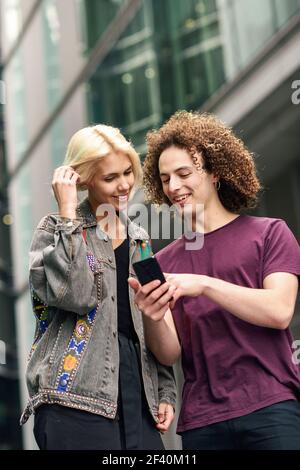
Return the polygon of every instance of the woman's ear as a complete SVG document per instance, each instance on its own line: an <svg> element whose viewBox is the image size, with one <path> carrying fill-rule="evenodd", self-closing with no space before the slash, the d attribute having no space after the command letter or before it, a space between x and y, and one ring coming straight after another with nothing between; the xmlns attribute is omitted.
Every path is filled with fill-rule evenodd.
<svg viewBox="0 0 300 470"><path fill-rule="evenodd" d="M94 178L91 178L85 182L85 186L86 186L88 190L93 190L94 188Z"/></svg>

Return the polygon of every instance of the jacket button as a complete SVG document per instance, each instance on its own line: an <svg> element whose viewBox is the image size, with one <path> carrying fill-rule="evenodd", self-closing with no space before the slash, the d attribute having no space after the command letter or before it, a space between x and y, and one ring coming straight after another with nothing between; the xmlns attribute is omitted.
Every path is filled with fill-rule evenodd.
<svg viewBox="0 0 300 470"><path fill-rule="evenodd" d="M112 365L111 370L114 374L115 370L115 367L113 366Z"/></svg>
<svg viewBox="0 0 300 470"><path fill-rule="evenodd" d="M112 412L112 408L110 407L106 407L106 413L110 414Z"/></svg>
<svg viewBox="0 0 300 470"><path fill-rule="evenodd" d="M68 382L67 381L66 379L62 379L60 382L62 386L66 386Z"/></svg>
<svg viewBox="0 0 300 470"><path fill-rule="evenodd" d="M109 257L108 260L111 264L113 260L112 261L112 257Z"/></svg>
<svg viewBox="0 0 300 470"><path fill-rule="evenodd" d="M113 336L116 337L116 333L117 335L116 331L113 331Z"/></svg>
<svg viewBox="0 0 300 470"><path fill-rule="evenodd" d="M114 302L115 301L115 297L113 296L111 296L111 300Z"/></svg>

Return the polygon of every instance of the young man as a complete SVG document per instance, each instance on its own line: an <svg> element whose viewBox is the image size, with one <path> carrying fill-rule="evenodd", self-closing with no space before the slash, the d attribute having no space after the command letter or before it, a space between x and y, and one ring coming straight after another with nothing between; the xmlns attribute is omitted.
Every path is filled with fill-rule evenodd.
<svg viewBox="0 0 300 470"><path fill-rule="evenodd" d="M298 243L283 220L245 215L242 211L255 206L260 186L256 173L253 157L232 131L212 115L184 112L178 112L158 130L148 133L148 151L144 168L146 190L153 203L175 205L181 214L188 214L192 217L195 236L204 239L202 248L187 249L187 237L183 236L162 250L156 257L167 277L165 285L154 281L142 287L132 277L129 282L136 292L135 301L143 313L148 345L159 361L167 365L174 363L181 353L184 378L182 405L177 431L182 435L184 449L300 449L300 379L298 367L293 361L292 337L288 328L294 312L300 272L300 251ZM204 207L204 222L197 216L199 207Z"/></svg>

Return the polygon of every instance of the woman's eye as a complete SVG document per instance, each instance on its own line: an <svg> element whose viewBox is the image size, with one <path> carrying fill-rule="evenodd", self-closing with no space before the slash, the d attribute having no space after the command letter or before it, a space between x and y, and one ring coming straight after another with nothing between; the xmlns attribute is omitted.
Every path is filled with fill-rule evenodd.
<svg viewBox="0 0 300 470"><path fill-rule="evenodd" d="M165 180L162 180L162 183L165 184L169 182L169 179Z"/></svg>
<svg viewBox="0 0 300 470"><path fill-rule="evenodd" d="M115 177L109 177L104 179L106 180L104 181L108 182L112 181L114 178Z"/></svg>
<svg viewBox="0 0 300 470"><path fill-rule="evenodd" d="M186 177L190 176L190 173L186 173L188 174L180 174L180 177Z"/></svg>

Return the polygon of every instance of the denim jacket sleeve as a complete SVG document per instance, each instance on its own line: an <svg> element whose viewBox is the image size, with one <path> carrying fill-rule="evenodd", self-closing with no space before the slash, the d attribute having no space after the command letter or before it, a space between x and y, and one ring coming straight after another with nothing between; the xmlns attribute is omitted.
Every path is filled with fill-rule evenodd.
<svg viewBox="0 0 300 470"><path fill-rule="evenodd" d="M158 376L158 383L159 403L163 402L171 404L175 410L176 400L176 384L174 376L173 368L171 367L164 366L159 363L157 364Z"/></svg>
<svg viewBox="0 0 300 470"><path fill-rule="evenodd" d="M52 214L42 219L35 231L29 254L30 264L30 273L29 277L31 287L36 294L45 304L82 315L94 308L97 303L97 289L94 280L94 275L88 265L86 247L80 227L82 221L78 219L71 221Z"/></svg>

